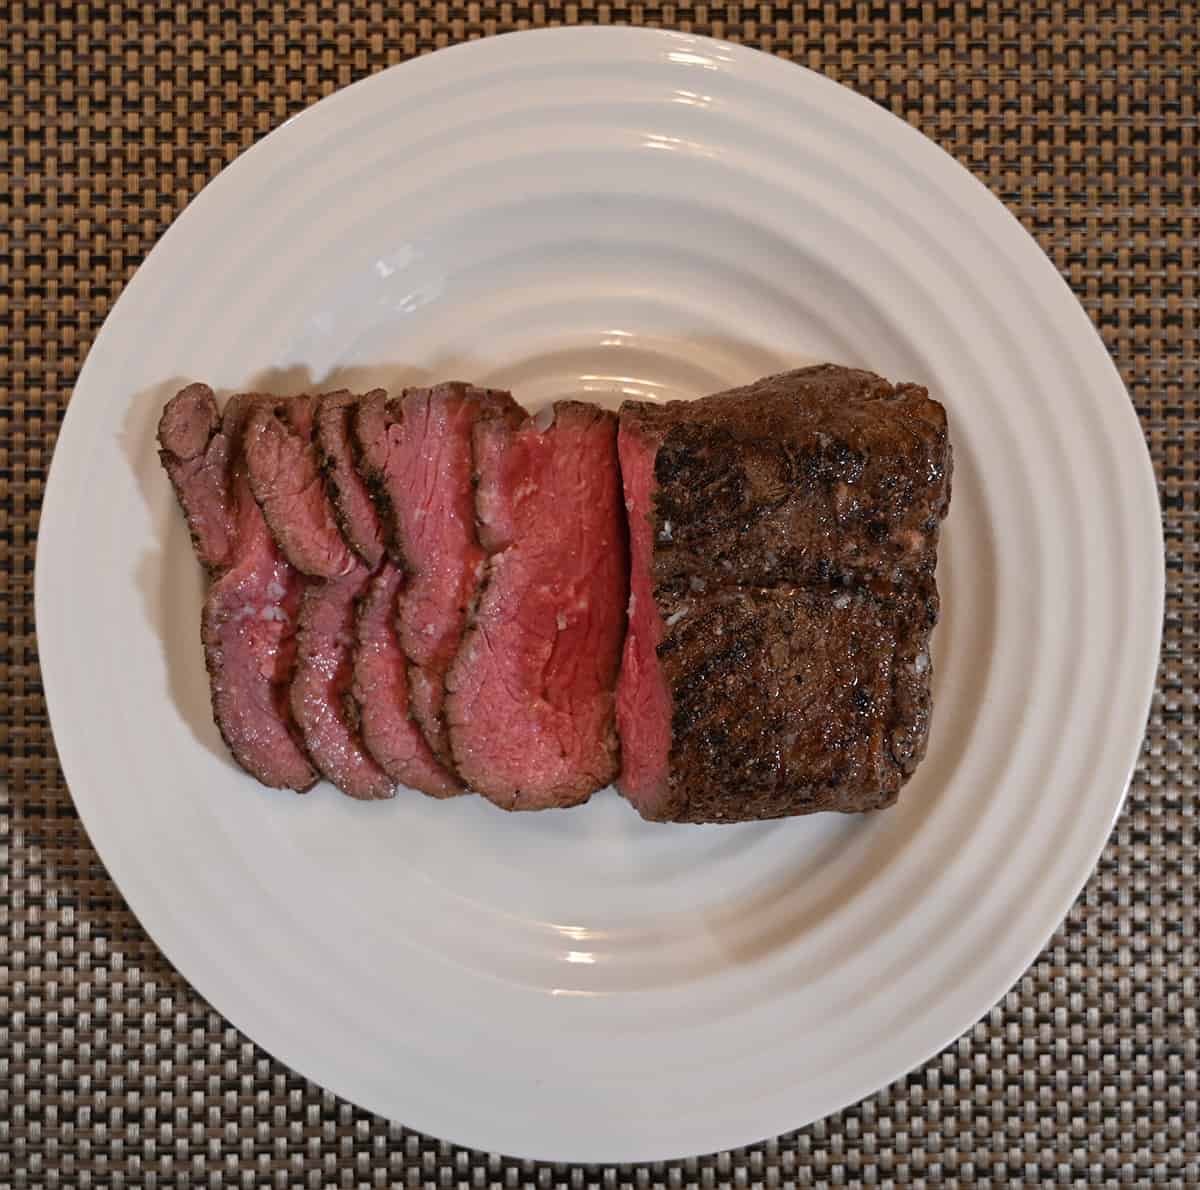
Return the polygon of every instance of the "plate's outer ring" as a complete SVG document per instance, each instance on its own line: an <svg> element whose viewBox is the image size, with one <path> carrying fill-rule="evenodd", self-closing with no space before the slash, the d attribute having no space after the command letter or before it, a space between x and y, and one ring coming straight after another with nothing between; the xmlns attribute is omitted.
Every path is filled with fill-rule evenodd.
<svg viewBox="0 0 1200 1190"><path fill-rule="evenodd" d="M1062 278L1002 204L937 146L872 103L802 68L743 48L691 36L646 30L592 29L513 34L455 47L366 79L297 116L223 171L175 221L121 295L90 351L63 423L43 505L35 578L41 668L62 767L85 827L126 900L166 955L211 1003L254 1040L287 1062L299 1054L301 1073L366 1107L394 1115L410 1126L489 1150L566 1161L616 1162L662 1160L685 1154L733 1147L793 1128L854 1101L918 1065L960 1034L1017 980L1064 917L1101 853L1136 763L1154 686L1164 598L1163 544L1155 480L1136 415L1102 342ZM120 819L105 812L103 791L89 767L88 732L72 721L69 691L73 668L70 634L73 515L86 493L60 459L98 424L110 342L123 319L150 316L145 300L162 282L159 271L216 202L269 161L279 136L301 136L310 124L325 130L368 113L394 88L425 88L511 63L579 62L582 70L601 53L611 59L691 55L711 68L752 72L772 86L839 114L867 135L902 146L912 163L972 216L1006 251L1028 285L1036 288L1095 397L1096 414L1121 452L1130 554L1116 561L1138 577L1123 627L1119 698L1094 801L1052 875L1022 917L941 1013L898 1031L885 1057L831 1081L818 1098L782 1090L765 1101L730 1099L714 1117L684 1116L657 1121L652 1130L622 1125L620 1106L598 1093L591 1119L551 1120L531 1109L523 1123L481 1112L456 1114L452 1096L431 1101L420 1088L397 1085L387 1103L362 1093L362 1084L328 1047L306 1044L305 1030L276 1008L241 993L236 975L177 945L178 922L163 905L123 834Z"/></svg>

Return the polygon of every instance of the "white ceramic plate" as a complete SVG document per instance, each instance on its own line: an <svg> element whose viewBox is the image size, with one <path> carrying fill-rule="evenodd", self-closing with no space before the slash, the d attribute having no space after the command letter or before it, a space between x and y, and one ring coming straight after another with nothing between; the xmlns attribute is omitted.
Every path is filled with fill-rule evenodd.
<svg viewBox="0 0 1200 1190"><path fill-rule="evenodd" d="M657 1159L739 1145L807 1123L901 1076L970 1026L1020 976L1067 910L1100 854L1138 753L1154 677L1162 606L1162 547L1153 474L1131 405L1098 337L1054 269L1000 204L930 141L865 100L793 65L723 43L657 32L585 30L513 35L441 52L358 83L286 123L221 174L171 227L129 285L94 344L69 406L46 495L36 581L41 659L61 762L90 835L125 897L169 958L212 1004L269 1051L338 1094L425 1131L494 1151L584 1161ZM212 725L197 626L203 585L152 439L161 404L185 380L287 391L457 376L514 388L529 405L573 393L604 401L698 395L800 362L830 359L925 383L948 407L957 459L940 573L946 613L935 639L936 711L928 758L893 811L700 829L646 825L609 790L573 812L507 817L481 800L355 804L324 785L305 798L262 790L230 764Z"/></svg>

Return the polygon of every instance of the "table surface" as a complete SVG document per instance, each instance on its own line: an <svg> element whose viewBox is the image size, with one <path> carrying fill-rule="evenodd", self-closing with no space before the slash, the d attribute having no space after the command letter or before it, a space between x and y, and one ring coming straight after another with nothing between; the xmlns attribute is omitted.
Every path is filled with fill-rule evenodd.
<svg viewBox="0 0 1200 1190"><path fill-rule="evenodd" d="M1200 7L1143 2L1115 4L880 3L524 2L293 4L226 0L222 4L9 4L0 16L0 757L0 1186L589 1186L1161 1184L1200 1187L1197 914L1200 668L1200 410L1196 59L1200 49ZM743 1150L645 1167L546 1166L470 1151L372 1116L328 1094L264 1054L207 1006L167 963L127 909L81 827L56 762L39 679L31 580L39 506L57 427L87 349L133 270L188 200L237 154L305 105L374 71L465 38L557 23L660 25L741 41L822 71L910 121L956 157L1008 205L1060 268L1103 335L1136 404L1160 480L1166 532L1167 592L1164 650L1148 733L1126 806L1094 876L1041 957L982 1021L923 1068L829 1119Z"/></svg>

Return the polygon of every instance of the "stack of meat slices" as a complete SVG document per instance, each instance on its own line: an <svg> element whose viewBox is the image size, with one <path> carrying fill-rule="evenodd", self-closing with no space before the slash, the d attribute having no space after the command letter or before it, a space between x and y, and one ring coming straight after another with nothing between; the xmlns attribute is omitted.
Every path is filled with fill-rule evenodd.
<svg viewBox="0 0 1200 1190"><path fill-rule="evenodd" d="M529 418L509 393L454 382L387 395L234 396L220 413L210 388L191 384L168 402L159 427L160 452L211 580L201 624L216 721L236 761L266 785L305 790L323 776L353 798L384 799L402 785L442 798L474 790L507 810L575 805L612 780L646 819L721 823L812 812L874 810L892 803L924 754L931 713L929 639L939 611L934 575L940 524L948 509L952 460L944 409L917 385L892 385L871 373L827 365L770 377L746 388L667 406L627 401L619 415L565 400Z"/></svg>
<svg viewBox="0 0 1200 1190"><path fill-rule="evenodd" d="M592 406L563 401L531 420L507 393L452 382L390 398L382 391L282 398L259 394L235 395L221 414L208 386L192 384L169 401L159 425L160 454L184 510L198 556L211 576L201 624L216 723L237 762L265 785L304 791L322 776L356 799L386 799L401 784L441 798L474 790L508 809L574 805L613 780L618 764L614 709L628 586L627 543L616 454L617 418Z"/></svg>

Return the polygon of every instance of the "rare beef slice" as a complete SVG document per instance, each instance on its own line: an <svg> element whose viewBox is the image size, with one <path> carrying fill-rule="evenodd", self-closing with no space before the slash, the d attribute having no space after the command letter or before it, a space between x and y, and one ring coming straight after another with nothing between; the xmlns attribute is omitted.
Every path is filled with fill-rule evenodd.
<svg viewBox="0 0 1200 1190"><path fill-rule="evenodd" d="M320 772L347 795L364 801L392 797L396 782L387 765L375 757L362 731L362 708L352 693L356 668L356 609L369 590L373 572L361 556L364 551L378 562L382 553L377 513L364 507L358 497L371 501L348 453L347 425L358 402L350 393L334 392L317 398L302 396L261 403L247 420L244 446L251 486L280 549L295 568L312 577L301 604L295 669L288 703L309 755ZM390 676L395 684L407 684L403 666ZM370 720L374 724L386 708L380 706Z"/></svg>
<svg viewBox="0 0 1200 1190"><path fill-rule="evenodd" d="M318 777L305 753L286 701L295 658L295 627L306 580L281 556L252 495L241 450L244 425L262 399L248 394L231 398L218 424L211 392L189 385L167 405L160 427L160 446L188 520L199 555L214 577L204 602L201 631L209 673L214 719L232 755L243 768L265 785L305 791ZM201 431L195 409L212 401L207 430ZM180 477L176 462L203 459L204 465ZM204 433L211 435L202 452L195 449ZM184 423L194 428L185 435L178 428Z"/></svg>
<svg viewBox="0 0 1200 1190"><path fill-rule="evenodd" d="M391 797L395 792L393 780L365 746L351 692L354 673L354 626L356 605L366 592L372 576L364 564L356 562L347 574L308 584L300 608L295 669L290 688L290 708L303 736L309 755L324 776L346 794L360 800L376 800Z"/></svg>
<svg viewBox="0 0 1200 1190"><path fill-rule="evenodd" d="M351 573L357 559L342 534L326 486L313 433L317 398L301 396L260 401L249 416L245 429L243 447L250 487L284 556L300 572L314 578L331 579Z"/></svg>
<svg viewBox="0 0 1200 1190"><path fill-rule="evenodd" d="M445 675L457 652L482 574L485 556L475 530L473 432L479 422L497 418L516 424L525 414L507 392L479 388L455 381L431 387L411 389L390 401L379 394L361 403L354 420L355 447L360 469L383 516L385 538L393 559L403 568L408 580L399 603L399 640L409 663L410 709L441 766L454 768L443 710Z"/></svg>
<svg viewBox="0 0 1200 1190"><path fill-rule="evenodd" d="M890 805L924 753L930 714L930 635L939 611L934 573L939 527L948 508L952 462L944 410L916 385L893 386L869 373L824 365L778 376L699 401L658 406L629 402L622 408L619 449L631 545L629 624L617 697L623 766L617 785L647 819L722 823L827 810L862 811Z"/></svg>
<svg viewBox="0 0 1200 1190"><path fill-rule="evenodd" d="M337 523L345 540L370 569L376 569L384 556L383 532L378 510L357 467L353 449L352 430L355 411L361 399L373 400L387 397L383 390L374 390L360 399L344 389L320 396L315 413L315 442L328 496L332 503Z"/></svg>
<svg viewBox="0 0 1200 1190"><path fill-rule="evenodd" d="M460 780L438 762L419 727L410 714L407 663L398 638L398 603L402 596L405 576L393 562L384 560L358 604L355 622L352 695L356 704L359 729L366 748L392 780L436 797L449 797L466 792Z"/></svg>
<svg viewBox="0 0 1200 1190"><path fill-rule="evenodd" d="M472 621L447 680L446 714L456 766L467 783L507 810L576 805L612 780L617 769L614 692L624 634L628 560L616 450L616 417L590 404L562 402L517 426L502 418L480 422L474 432L477 475L476 504L480 540L488 555L485 580Z"/></svg>
<svg viewBox="0 0 1200 1190"><path fill-rule="evenodd" d="M233 498L231 493L232 469L230 436L225 431L212 388L197 382L182 389L166 404L158 426L159 455L184 513L197 557L211 576L228 567L232 555L235 537Z"/></svg>

